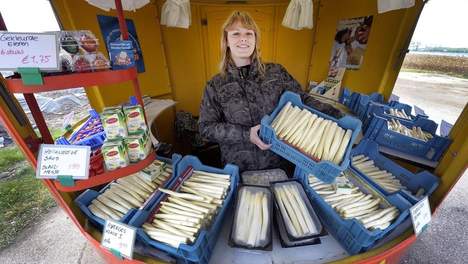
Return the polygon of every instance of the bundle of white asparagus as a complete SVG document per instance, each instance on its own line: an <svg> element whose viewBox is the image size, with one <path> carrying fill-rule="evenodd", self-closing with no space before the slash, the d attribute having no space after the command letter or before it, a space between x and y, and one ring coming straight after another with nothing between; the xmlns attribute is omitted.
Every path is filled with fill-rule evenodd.
<svg viewBox="0 0 468 264"><path fill-rule="evenodd" d="M336 164L340 164L346 151L346 149L351 138L352 133L351 129L345 130L338 126L336 122L319 117L306 109L301 109L296 106L292 106L289 101L279 113L272 123L272 127L277 137L287 142L304 153L318 160L323 160L330 161Z"/></svg>
<svg viewBox="0 0 468 264"><path fill-rule="evenodd" d="M171 245L177 249L181 243L186 244L194 242L198 233L202 226L209 226L212 220L215 216L218 210L223 204L225 196L228 194L230 187L230 175L226 174L219 174L200 171L194 171L190 177L185 180L177 191L162 189L158 190L167 194L166 199L161 202L155 212L153 221L144 224L143 228L148 235L153 239Z"/></svg>
<svg viewBox="0 0 468 264"><path fill-rule="evenodd" d="M388 113L385 114L387 114L398 117L405 119L411 120L412 118L406 114L404 110L402 110L390 108Z"/></svg>
<svg viewBox="0 0 468 264"><path fill-rule="evenodd" d="M387 191L390 192L395 192L401 189L407 189L401 183L392 173L385 170L382 170L375 165L373 160L368 157L364 155L357 155L352 158L352 165L362 173L373 180L377 184Z"/></svg>
<svg viewBox="0 0 468 264"><path fill-rule="evenodd" d="M270 240L269 237L269 233L271 222L270 218L271 206L271 195L267 189L255 187L245 186L239 192L238 205L235 217L233 238L236 244L249 247L263 247L269 244Z"/></svg>
<svg viewBox="0 0 468 264"><path fill-rule="evenodd" d="M165 171L152 181L149 180L138 173L122 178L118 179L108 188L101 194L94 199L88 207L93 214L103 219L108 220L108 219L119 220L131 209L141 207L152 193L166 181L172 175L172 166L168 164L165 169Z"/></svg>
<svg viewBox="0 0 468 264"><path fill-rule="evenodd" d="M313 175L309 175L309 186L313 188L327 203L345 219L349 219L356 218L366 229L373 230L378 228L382 230L391 225L392 221L398 217L399 211L396 207L392 206L381 208L381 199L371 194L364 194L358 187L354 186L348 181L344 175L337 177L337 181L345 181L351 187L349 191L345 193L341 193L335 184L325 184Z"/></svg>
<svg viewBox="0 0 468 264"><path fill-rule="evenodd" d="M299 192L298 186L294 183L281 183L279 184L275 184L273 188L276 200L288 233L297 238L300 238L317 234L321 232L316 226L304 201Z"/></svg>
<svg viewBox="0 0 468 264"><path fill-rule="evenodd" d="M397 120L393 119L392 119L386 123L388 123L388 128L391 130L404 135L417 139L421 140L426 142L427 141L433 138L433 136L429 133L424 131L419 127L413 126L412 130L403 125Z"/></svg>

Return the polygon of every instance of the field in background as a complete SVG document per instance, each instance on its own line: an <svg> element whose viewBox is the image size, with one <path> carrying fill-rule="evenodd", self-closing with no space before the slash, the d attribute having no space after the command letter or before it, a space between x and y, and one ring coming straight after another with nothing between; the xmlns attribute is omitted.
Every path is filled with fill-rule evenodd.
<svg viewBox="0 0 468 264"><path fill-rule="evenodd" d="M444 56L439 55L417 54L412 54L410 53L406 55L404 62L402 66L402 71L406 71L429 72L443 74L464 78L468 78L468 57Z"/></svg>

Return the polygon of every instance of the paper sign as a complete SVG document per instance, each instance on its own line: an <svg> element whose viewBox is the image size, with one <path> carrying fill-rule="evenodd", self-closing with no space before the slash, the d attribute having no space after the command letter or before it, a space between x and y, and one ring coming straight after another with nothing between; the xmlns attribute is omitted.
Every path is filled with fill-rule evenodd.
<svg viewBox="0 0 468 264"><path fill-rule="evenodd" d="M399 96L395 95L396 94L391 94L390 98L389 98L388 102L396 101L397 103L399 100Z"/></svg>
<svg viewBox="0 0 468 264"><path fill-rule="evenodd" d="M443 137L447 137L449 134L453 126L453 125L444 120L442 120L440 126L440 135Z"/></svg>
<svg viewBox="0 0 468 264"><path fill-rule="evenodd" d="M16 71L17 68L26 67L38 68L41 70L59 70L59 48L56 33L15 33L3 31L0 31L0 70L7 70Z"/></svg>
<svg viewBox="0 0 468 264"><path fill-rule="evenodd" d="M36 176L37 178L48 179L54 179L58 176L70 176L74 179L88 179L89 171L90 147L88 146L53 145L43 144L40 148Z"/></svg>
<svg viewBox="0 0 468 264"><path fill-rule="evenodd" d="M416 236L417 236L423 231L424 231L428 224L430 223L431 219L431 213L430 206L427 195L425 198L424 198L412 207L410 208L410 212L414 229L415 231Z"/></svg>
<svg viewBox="0 0 468 264"><path fill-rule="evenodd" d="M419 108L418 106L414 105L414 110L416 115L426 115L423 109Z"/></svg>
<svg viewBox="0 0 468 264"><path fill-rule="evenodd" d="M127 225L111 220L107 220L105 224L101 244L104 247L112 251L118 251L121 255L130 259L132 258L134 245L135 241L136 228Z"/></svg>

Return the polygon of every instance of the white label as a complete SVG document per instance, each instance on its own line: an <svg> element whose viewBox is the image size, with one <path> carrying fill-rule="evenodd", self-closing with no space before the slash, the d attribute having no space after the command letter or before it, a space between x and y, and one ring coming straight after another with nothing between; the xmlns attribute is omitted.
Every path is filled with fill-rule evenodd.
<svg viewBox="0 0 468 264"><path fill-rule="evenodd" d="M20 67L28 67L39 68L42 70L59 70L59 51L56 33L14 33L2 31L0 33L0 70L10 70L14 71Z"/></svg>
<svg viewBox="0 0 468 264"><path fill-rule="evenodd" d="M111 220L107 220L104 229L101 245L106 248L110 250L114 250L119 252L123 256L130 259L132 258L135 239L136 229L133 227Z"/></svg>
<svg viewBox="0 0 468 264"><path fill-rule="evenodd" d="M427 226L430 223L431 219L431 213L430 206L427 195L425 198L424 198L412 207L410 208L410 212L414 229L415 231L416 236L418 236Z"/></svg>
<svg viewBox="0 0 468 264"><path fill-rule="evenodd" d="M89 172L90 146L76 146L54 145L42 144L39 153L36 175L37 178L50 179L54 179L58 176L72 176L73 179L88 179Z"/></svg>

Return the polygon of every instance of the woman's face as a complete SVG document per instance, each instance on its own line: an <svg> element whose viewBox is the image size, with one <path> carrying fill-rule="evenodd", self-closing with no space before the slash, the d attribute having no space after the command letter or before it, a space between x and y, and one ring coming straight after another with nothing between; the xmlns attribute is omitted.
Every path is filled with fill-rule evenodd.
<svg viewBox="0 0 468 264"><path fill-rule="evenodd" d="M236 22L236 23L227 29L226 28L227 36L227 44L231 51L231 55L233 59L244 59L248 58L252 55L255 48L256 40L255 32L253 30L247 29L242 26L240 22Z"/></svg>

